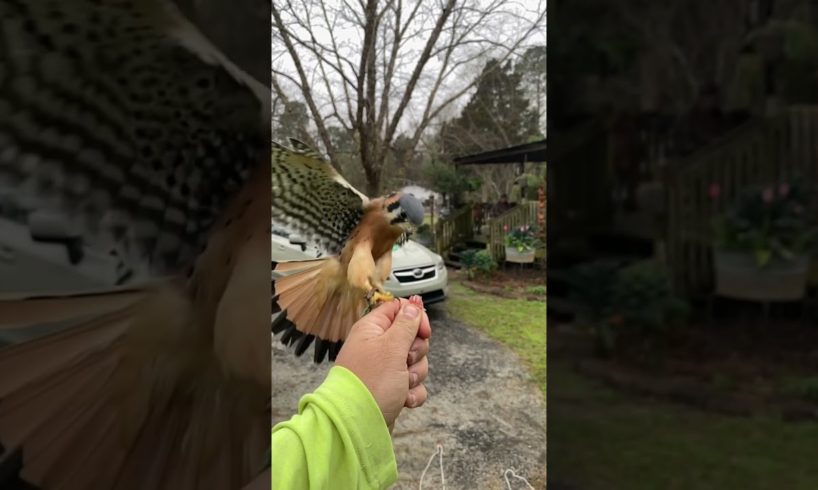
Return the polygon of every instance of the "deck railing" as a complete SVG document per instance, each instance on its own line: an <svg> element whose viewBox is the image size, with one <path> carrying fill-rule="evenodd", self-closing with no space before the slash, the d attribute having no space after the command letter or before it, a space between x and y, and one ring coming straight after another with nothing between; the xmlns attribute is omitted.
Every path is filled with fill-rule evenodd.
<svg viewBox="0 0 818 490"><path fill-rule="evenodd" d="M435 223L435 247L438 254L443 255L449 251L457 242L471 239L473 236L473 219L471 206L467 205L454 211L451 215L444 219L441 219Z"/></svg>
<svg viewBox="0 0 818 490"><path fill-rule="evenodd" d="M747 186L769 183L794 177L815 183L818 175L818 106L788 108L779 115L760 118L746 123L712 145L666 167L664 176L667 193L667 227L665 251L675 288L681 293L694 295L709 292L713 281L712 275L713 217L732 204L740 191ZM708 192L712 184L718 184L720 193L716 200Z"/></svg>

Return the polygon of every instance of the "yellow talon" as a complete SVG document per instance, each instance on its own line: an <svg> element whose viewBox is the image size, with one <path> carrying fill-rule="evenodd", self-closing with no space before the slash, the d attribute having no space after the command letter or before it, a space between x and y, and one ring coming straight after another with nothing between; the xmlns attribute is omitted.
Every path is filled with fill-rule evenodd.
<svg viewBox="0 0 818 490"><path fill-rule="evenodd" d="M377 290L378 289L372 289L367 295L367 299L370 305L373 307L381 303L388 302L394 300L394 297L391 293Z"/></svg>

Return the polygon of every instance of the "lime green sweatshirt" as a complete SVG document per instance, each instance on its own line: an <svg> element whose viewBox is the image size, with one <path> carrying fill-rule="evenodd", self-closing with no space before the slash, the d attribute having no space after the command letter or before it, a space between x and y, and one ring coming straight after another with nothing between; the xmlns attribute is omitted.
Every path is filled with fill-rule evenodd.
<svg viewBox="0 0 818 490"><path fill-rule="evenodd" d="M351 371L336 365L331 368L324 382L314 392L301 397L297 416L273 426L271 452L272 490L329 489L353 490L360 489L385 489L397 481L397 468L390 435L381 411L367 388Z"/></svg>

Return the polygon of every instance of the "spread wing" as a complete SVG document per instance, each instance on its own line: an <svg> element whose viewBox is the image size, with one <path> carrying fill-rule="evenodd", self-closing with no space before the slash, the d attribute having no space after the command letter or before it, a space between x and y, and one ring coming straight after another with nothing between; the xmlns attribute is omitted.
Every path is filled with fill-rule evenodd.
<svg viewBox="0 0 818 490"><path fill-rule="evenodd" d="M260 122L268 119L257 81L236 75L236 70L168 2L153 0L134 2L105 2L102 8L94 0L3 2L0 50L10 54L2 63L0 110L4 124L0 135L0 217L11 228L29 231L36 240L57 241L79 238L88 248L120 257L123 264L120 282L138 272L163 274L175 272L189 264L206 240L209 227L244 182L252 165L269 150L269 138ZM119 26L103 33L102 26ZM81 249L73 257L82 260Z"/></svg>
<svg viewBox="0 0 818 490"><path fill-rule="evenodd" d="M353 187L322 157L303 143L290 138L291 149L273 141L272 156L272 200L271 211L272 225L298 235L305 240L310 252L317 258L325 256L336 256L340 254L350 234L358 224L364 212L364 207L369 201L367 197Z"/></svg>

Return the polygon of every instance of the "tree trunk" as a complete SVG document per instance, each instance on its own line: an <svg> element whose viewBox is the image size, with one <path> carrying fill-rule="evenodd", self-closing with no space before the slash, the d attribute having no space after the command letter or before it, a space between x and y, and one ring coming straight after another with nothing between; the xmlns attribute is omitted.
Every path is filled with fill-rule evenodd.
<svg viewBox="0 0 818 490"><path fill-rule="evenodd" d="M380 186L377 178L372 179L367 175L366 195L371 198L378 197L380 190L379 191Z"/></svg>
<svg viewBox="0 0 818 490"><path fill-rule="evenodd" d="M378 165L373 165L366 157L367 153L363 151L362 160L362 165L364 169L364 173L366 180L366 195L371 198L379 197L380 189L381 173L382 167Z"/></svg>

